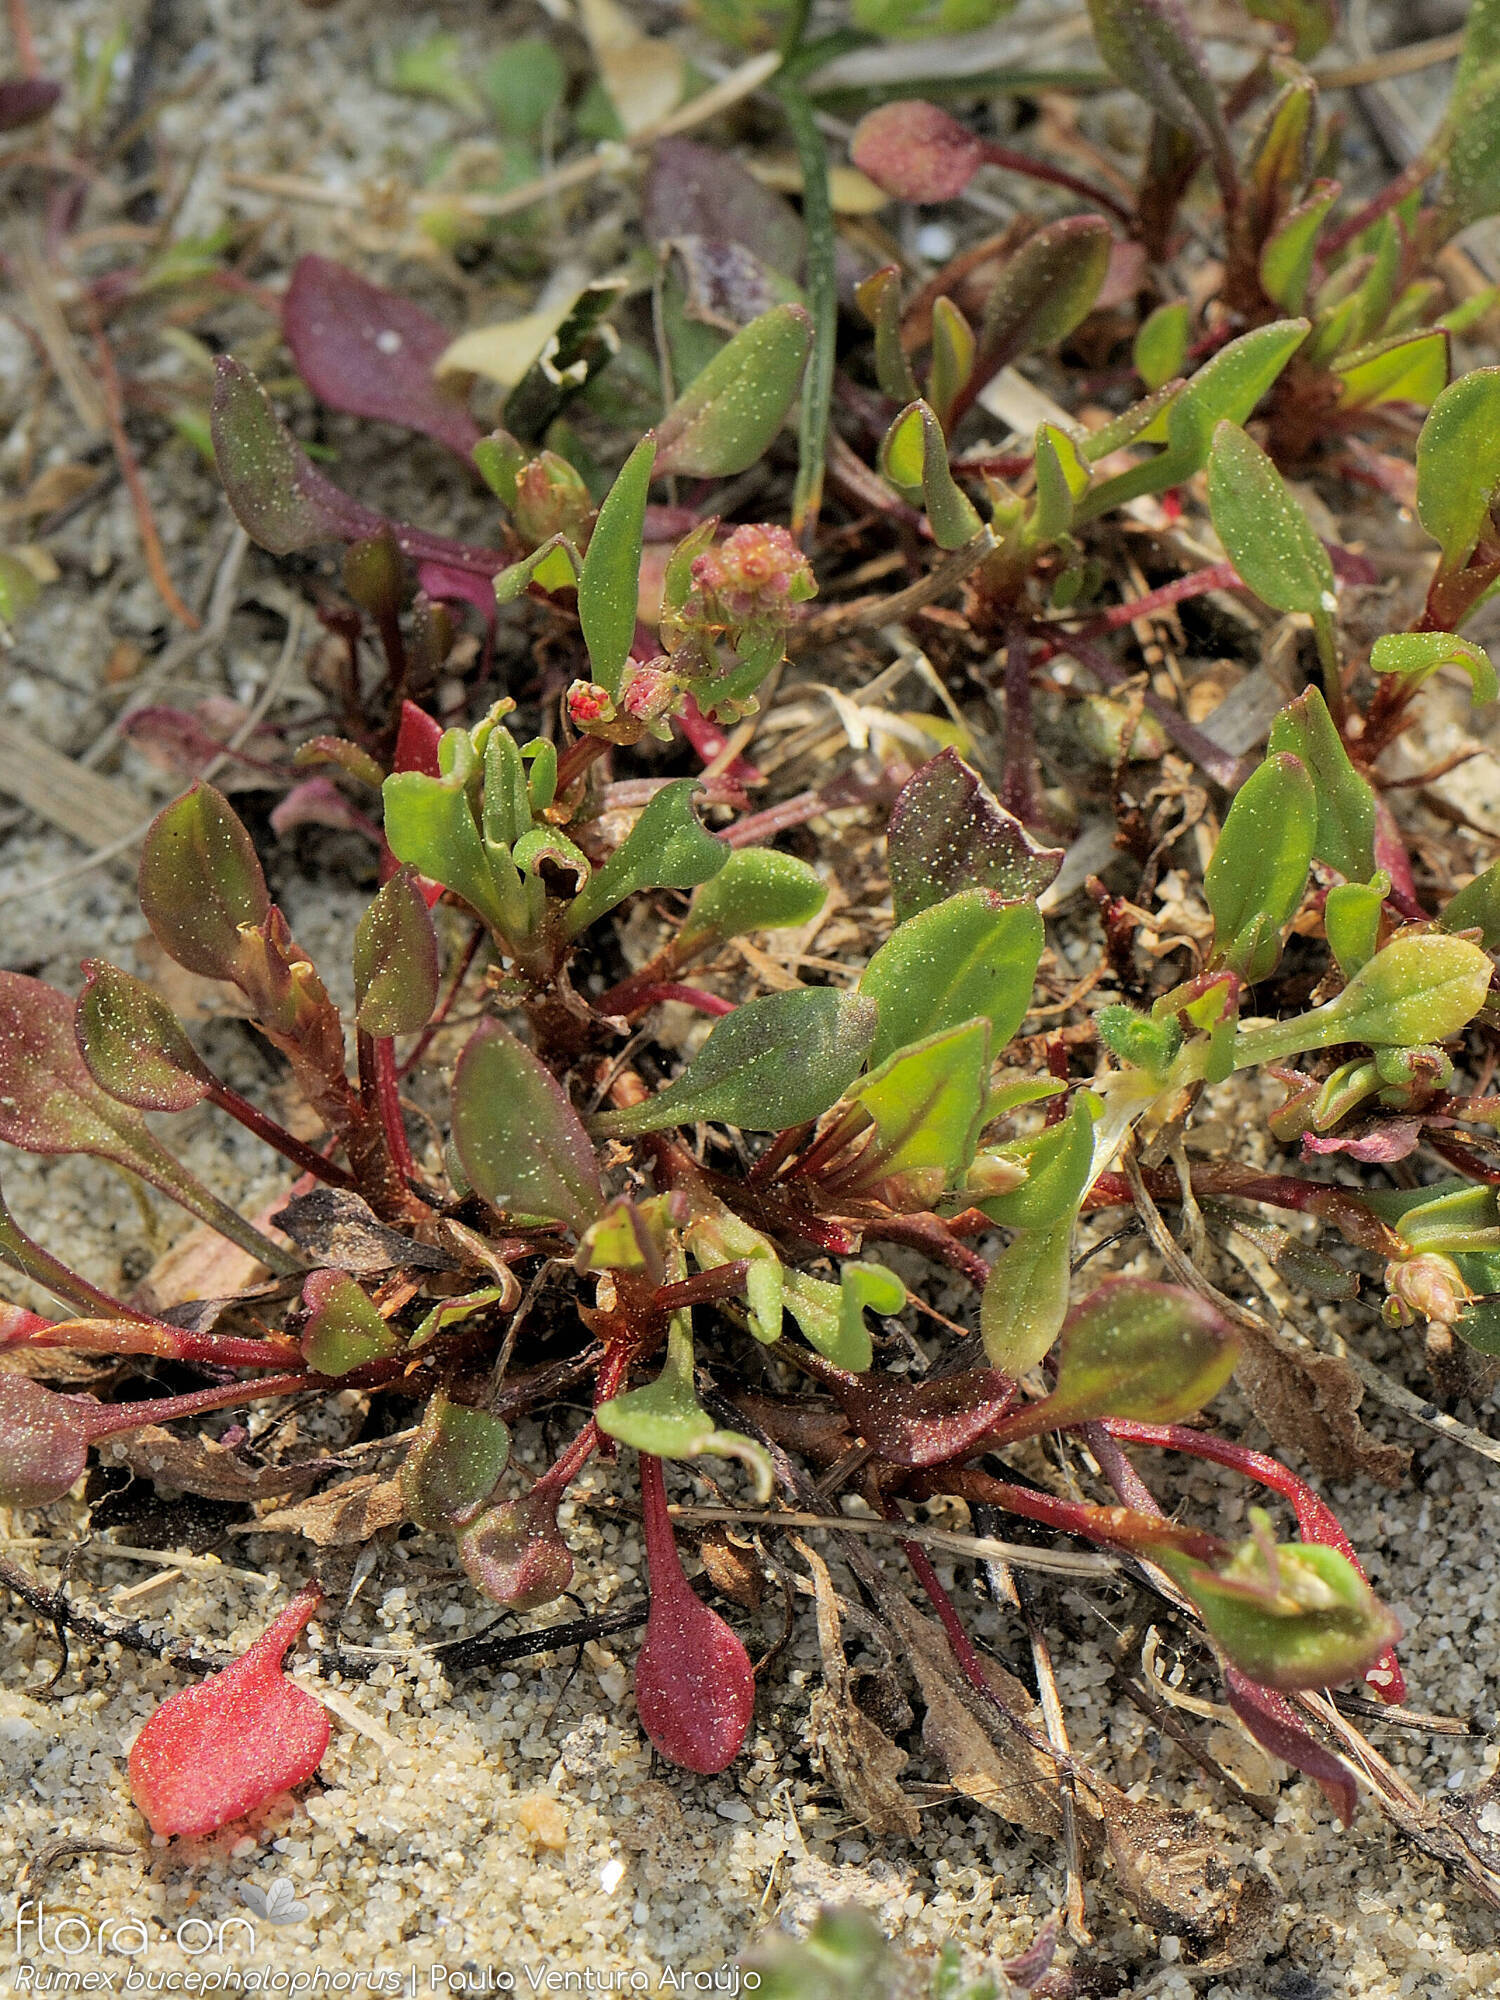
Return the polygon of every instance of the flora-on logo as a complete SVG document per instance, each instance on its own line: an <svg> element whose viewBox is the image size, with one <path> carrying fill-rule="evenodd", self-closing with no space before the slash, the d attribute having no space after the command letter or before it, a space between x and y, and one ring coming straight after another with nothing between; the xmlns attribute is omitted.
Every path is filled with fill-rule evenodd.
<svg viewBox="0 0 1500 2000"><path fill-rule="evenodd" d="M297 1897L295 1886L288 1878L278 1878L264 1891L255 1884L243 1884L239 1891L241 1900L258 1917L277 1925L298 1923L309 1916L309 1905Z"/></svg>

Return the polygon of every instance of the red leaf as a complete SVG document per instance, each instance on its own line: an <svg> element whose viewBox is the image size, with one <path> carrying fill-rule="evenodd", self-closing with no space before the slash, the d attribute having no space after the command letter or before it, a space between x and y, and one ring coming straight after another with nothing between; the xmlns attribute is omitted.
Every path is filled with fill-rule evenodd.
<svg viewBox="0 0 1500 2000"><path fill-rule="evenodd" d="M707 1776L723 1770L740 1751L754 1709L754 1677L747 1652L730 1627L695 1595L684 1574L673 1537L660 1459L642 1454L640 1467L651 1597L646 1635L637 1661L635 1687L639 1718L654 1747L676 1764Z"/></svg>
<svg viewBox="0 0 1500 2000"><path fill-rule="evenodd" d="M482 433L459 399L433 379L433 365L451 342L450 332L413 302L373 284L333 260L311 255L299 259L283 302L282 328L300 374L314 394L329 407L422 432L466 459Z"/></svg>
<svg viewBox="0 0 1500 2000"><path fill-rule="evenodd" d="M0 132L8 133L40 120L52 110L61 95L61 84L44 77L13 77L0 80Z"/></svg>
<svg viewBox="0 0 1500 2000"><path fill-rule="evenodd" d="M156 1834L201 1836L233 1821L313 1775L326 1751L329 1735L328 1714L313 1696L293 1683L282 1672L283 1657L315 1613L322 1596L320 1587L311 1583L244 1654L230 1666L169 1698L149 1719L129 1753L128 1766L133 1798Z"/></svg>

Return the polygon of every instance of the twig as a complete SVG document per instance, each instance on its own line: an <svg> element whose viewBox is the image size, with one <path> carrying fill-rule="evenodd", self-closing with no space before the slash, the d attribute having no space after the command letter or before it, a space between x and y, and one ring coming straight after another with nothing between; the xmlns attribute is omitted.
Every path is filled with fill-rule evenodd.
<svg viewBox="0 0 1500 2000"><path fill-rule="evenodd" d="M808 1529L897 1536L928 1547L981 1560L1002 1560L1014 1567L1076 1576L1110 1574L1122 1567L1118 1559L1101 1553L1049 1549L918 1525L905 1521L890 1521L862 1516L828 1515L810 1511L763 1511L719 1507L673 1505L670 1510L674 1518L686 1521L717 1521L782 1529Z"/></svg>
<svg viewBox="0 0 1500 2000"><path fill-rule="evenodd" d="M850 631L895 624L940 598L960 583L998 547L991 528L987 527L924 576L895 595L874 596L829 606L792 628L791 650L798 651L804 643L818 643Z"/></svg>

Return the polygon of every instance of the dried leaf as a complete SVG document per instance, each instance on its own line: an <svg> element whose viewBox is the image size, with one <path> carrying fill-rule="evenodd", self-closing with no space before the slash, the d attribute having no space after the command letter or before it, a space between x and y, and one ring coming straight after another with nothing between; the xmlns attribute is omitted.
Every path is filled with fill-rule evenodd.
<svg viewBox="0 0 1500 2000"><path fill-rule="evenodd" d="M185 1436L160 1426L149 1426L125 1436L107 1439L97 1448L102 1465L122 1465L160 1487L171 1487L209 1499L246 1502L306 1493L319 1476L316 1465L251 1465L243 1461L234 1450L204 1436Z"/></svg>
<svg viewBox="0 0 1500 2000"><path fill-rule="evenodd" d="M1298 1448L1324 1478L1347 1479L1363 1473L1394 1491L1400 1488L1409 1467L1411 1450L1380 1441L1367 1431L1357 1413L1365 1388L1349 1364L1337 1356L1302 1350L1265 1323L1257 1332L1247 1318L1236 1323L1243 1338L1235 1374L1254 1411L1277 1446Z"/></svg>
<svg viewBox="0 0 1500 2000"><path fill-rule="evenodd" d="M405 1518L406 1508L399 1479L374 1473L351 1478L293 1507L262 1516L255 1524L256 1533L298 1533L320 1547L360 1544Z"/></svg>
<svg viewBox="0 0 1500 2000"><path fill-rule="evenodd" d="M1233 1922L1241 1893L1215 1837L1208 1834L1196 1814L1162 1808L1147 1800L1133 1801L1112 1787L1102 1787L1096 1797L1104 1819L1109 1848L1122 1890L1144 1920L1171 1932L1212 1944L1226 1936Z"/></svg>
<svg viewBox="0 0 1500 2000"><path fill-rule="evenodd" d="M686 58L673 41L645 35L618 0L578 0L578 10L604 85L627 136L651 126L669 114L682 99L687 80Z"/></svg>
<svg viewBox="0 0 1500 2000"><path fill-rule="evenodd" d="M894 1834L915 1840L921 1832L920 1814L896 1781L910 1759L854 1702L849 1671L843 1648L839 1603L826 1565L816 1552L799 1540L795 1543L812 1576L824 1685L814 1695L807 1727L824 1773L856 1820L876 1836Z"/></svg>
<svg viewBox="0 0 1500 2000"><path fill-rule="evenodd" d="M893 1592L883 1605L917 1680L926 1709L923 1731L924 1746L944 1766L954 1787L1014 1825L1054 1837L1062 1831L1062 1815L1055 1772L1049 1761L1017 1734L994 1722L979 1698L959 1677L945 1636L933 1621L916 1612ZM1038 1735L1045 1734L1042 1713L1022 1684L991 1660L985 1662L986 1677L1005 1709Z"/></svg>
<svg viewBox="0 0 1500 2000"><path fill-rule="evenodd" d="M434 365L450 344L450 332L413 302L370 282L330 259L309 255L298 259L283 303L282 330L300 374L314 394L328 407L422 432L466 458L482 433L457 395L434 380Z"/></svg>
<svg viewBox="0 0 1500 2000"><path fill-rule="evenodd" d="M276 1227L321 1264L355 1274L373 1274L401 1267L438 1270L456 1270L462 1267L445 1252L384 1226L361 1196L329 1187L318 1187L303 1195L293 1197L271 1217Z"/></svg>

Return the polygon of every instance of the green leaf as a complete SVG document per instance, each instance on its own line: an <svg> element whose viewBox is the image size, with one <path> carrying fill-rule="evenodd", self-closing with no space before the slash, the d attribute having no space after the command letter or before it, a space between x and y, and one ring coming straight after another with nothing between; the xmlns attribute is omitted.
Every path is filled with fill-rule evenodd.
<svg viewBox="0 0 1500 2000"><path fill-rule="evenodd" d="M1485 949L1493 951L1500 950L1500 860L1478 875L1446 904L1438 920L1445 931L1455 932L1476 928L1481 930Z"/></svg>
<svg viewBox="0 0 1500 2000"><path fill-rule="evenodd" d="M417 1439L410 1445L400 1470L401 1493L408 1513L418 1526L433 1531L464 1525L478 1513L499 1482L510 1456L510 1431L503 1421L489 1412L451 1402L440 1389L431 1396L424 1411Z"/></svg>
<svg viewBox="0 0 1500 2000"><path fill-rule="evenodd" d="M1327 44L1339 25L1339 0L1246 0L1247 11L1254 19L1272 22L1291 34L1291 54L1296 63L1307 62Z"/></svg>
<svg viewBox="0 0 1500 2000"><path fill-rule="evenodd" d="M495 1208L513 1220L538 1218L564 1224L580 1236L605 1206L594 1148L562 1087L537 1057L497 1020L483 1021L466 1047L455 1070L452 1088L452 1133L468 1183Z"/></svg>
<svg viewBox="0 0 1500 2000"><path fill-rule="evenodd" d="M1274 1544L1268 1516L1260 1509L1250 1510L1254 1534L1239 1546L1229 1563L1217 1570L1166 1548L1156 1556L1196 1605L1213 1640L1232 1664L1261 1685L1285 1691L1324 1687L1359 1678L1401 1634L1401 1626L1344 1554L1316 1543Z"/></svg>
<svg viewBox="0 0 1500 2000"><path fill-rule="evenodd" d="M489 728L484 741L480 825L487 849L499 846L509 849L532 830L532 812L526 772L515 738L498 721Z"/></svg>
<svg viewBox="0 0 1500 2000"><path fill-rule="evenodd" d="M325 1269L310 1273L303 1284L302 1301L306 1314L300 1345L308 1366L318 1374L335 1377L394 1354L399 1346L398 1337L360 1285L345 1272Z"/></svg>
<svg viewBox="0 0 1500 2000"><path fill-rule="evenodd" d="M1214 527L1242 582L1271 609L1325 618L1337 608L1335 578L1329 555L1268 457L1243 429L1225 420L1216 427L1208 467L1208 497Z"/></svg>
<svg viewBox="0 0 1500 2000"><path fill-rule="evenodd" d="M1226 345L1177 392L1139 436L1141 442L1165 441L1167 449L1094 488L1079 504L1078 520L1089 521L1133 498L1180 484L1205 466L1216 425L1223 420L1243 424L1308 335L1308 321L1291 318L1252 330Z"/></svg>
<svg viewBox="0 0 1500 2000"><path fill-rule="evenodd" d="M1500 476L1500 366L1473 370L1444 389L1434 402L1417 440L1416 455L1418 513L1422 525L1440 546L1444 572L1463 568L1485 528Z"/></svg>
<svg viewBox="0 0 1500 2000"><path fill-rule="evenodd" d="M1317 85L1309 75L1293 73L1264 113L1245 151L1245 174L1249 241L1263 245L1279 219L1289 211L1312 171L1318 104Z"/></svg>
<svg viewBox="0 0 1500 2000"><path fill-rule="evenodd" d="M880 448L880 470L910 504L925 508L934 538L940 547L951 549L961 547L981 531L983 524L977 512L953 478L941 425L928 403L919 399L895 418Z"/></svg>
<svg viewBox="0 0 1500 2000"><path fill-rule="evenodd" d="M803 988L763 996L745 1003L720 1021L688 1068L665 1089L641 1105L600 1114L591 1121L591 1130L607 1136L640 1134L698 1121L712 1121L757 1131L778 1130L814 1119L842 1096L857 1075L876 1033L876 1006L866 997L826 988Z"/></svg>
<svg viewBox="0 0 1500 2000"><path fill-rule="evenodd" d="M209 978L232 980L243 955L242 927L259 927L272 906L251 836L222 794L201 781L159 813L144 838L138 881L140 905L155 936L169 956L190 971Z"/></svg>
<svg viewBox="0 0 1500 2000"><path fill-rule="evenodd" d="M946 431L955 400L969 383L976 353L976 336L959 309L947 296L940 296L933 304L927 400Z"/></svg>
<svg viewBox="0 0 1500 2000"><path fill-rule="evenodd" d="M1466 13L1464 39L1456 72L1448 119L1449 143L1447 157L1448 190L1460 228L1500 211L1500 9L1494 0L1473 0Z"/></svg>
<svg viewBox="0 0 1500 2000"><path fill-rule="evenodd" d="M1259 274L1262 288L1273 303L1288 313L1300 313L1306 305L1308 289L1315 264L1318 240L1327 215L1342 191L1336 180L1318 180L1301 202L1294 206L1267 239L1260 253Z"/></svg>
<svg viewBox="0 0 1500 2000"><path fill-rule="evenodd" d="M1318 822L1313 855L1351 881L1368 881L1375 871L1374 842L1377 806L1372 786L1354 770L1320 690L1311 688L1279 712L1268 735L1268 755L1289 754L1301 760L1311 778L1317 795Z"/></svg>
<svg viewBox="0 0 1500 2000"><path fill-rule="evenodd" d="M1138 330L1132 349L1132 364L1148 390L1155 390L1181 373L1186 360L1191 331L1192 309L1187 300L1173 300L1155 308Z"/></svg>
<svg viewBox="0 0 1500 2000"><path fill-rule="evenodd" d="M807 924L820 912L827 898L827 887L814 869L797 857L770 849L746 848L734 850L712 879L695 893L678 940L679 953L746 934Z"/></svg>
<svg viewBox="0 0 1500 2000"><path fill-rule="evenodd" d="M596 1407L595 1418L602 1431L635 1449L658 1458L684 1459L707 1453L741 1459L754 1474L758 1504L769 1501L775 1484L771 1460L764 1447L740 1433L721 1431L696 1399L690 1314L679 1313L672 1316L668 1338L668 1353L660 1376L647 1386L618 1395Z"/></svg>
<svg viewBox="0 0 1500 2000"><path fill-rule="evenodd" d="M835 1366L855 1374L867 1371L873 1359L873 1348L863 1315L868 1308L889 1316L900 1311L907 1301L904 1284L884 1267L852 1261L842 1265L838 1287L794 1271L785 1274L784 1303L810 1344Z"/></svg>
<svg viewBox="0 0 1500 2000"><path fill-rule="evenodd" d="M930 1209L945 1189L957 1185L973 1156L985 1106L990 1059L990 1025L982 1019L970 1021L897 1051L850 1093L849 1104L868 1116L873 1128L854 1162L829 1181L830 1190L841 1196L878 1200L898 1211Z"/></svg>
<svg viewBox="0 0 1500 2000"><path fill-rule="evenodd" d="M1440 1042L1464 1028L1485 1004L1494 967L1481 947L1457 936L1409 933L1394 938L1373 957L1331 1002L1293 1020L1242 1031L1236 1043L1236 1067L1281 1060L1290 1055L1347 1042L1361 1042L1373 1047L1416 1047Z"/></svg>
<svg viewBox="0 0 1500 2000"><path fill-rule="evenodd" d="M877 384L883 394L895 403L906 404L918 399L919 388L900 340L901 298L900 269L895 265L886 265L854 288L856 301L874 330L875 338L874 358Z"/></svg>
<svg viewBox="0 0 1500 2000"><path fill-rule="evenodd" d="M490 489L509 511L515 504L519 475L528 461L528 451L509 432L499 429L478 441L473 448L471 455L476 468Z"/></svg>
<svg viewBox="0 0 1500 2000"><path fill-rule="evenodd" d="M211 430L216 462L232 510L253 541L273 554L283 555L322 543L355 539L379 526L378 517L359 507L316 471L304 451L277 418L265 392L252 373L230 357L219 356L211 412Z"/></svg>
<svg viewBox="0 0 1500 2000"><path fill-rule="evenodd" d="M383 788L385 838L395 857L463 898L485 922L506 938L526 935L528 914L519 878L503 849L485 848L465 785L455 776L436 779L419 772L399 772L386 778Z"/></svg>
<svg viewBox="0 0 1500 2000"><path fill-rule="evenodd" d="M1025 1183L1011 1191L984 1199L976 1204L993 1222L1008 1228L1042 1229L1064 1220L1071 1222L1090 1178L1099 1101L1091 1092L1081 1092L1064 1120L1029 1138L995 1150L1000 1157L1026 1169Z"/></svg>
<svg viewBox="0 0 1500 2000"><path fill-rule="evenodd" d="M1093 308L1107 272L1112 241L1109 226L1099 216L1068 217L1037 230L1008 261L987 298L979 334L980 367L987 377L1018 358L1050 349L1069 335Z"/></svg>
<svg viewBox="0 0 1500 2000"><path fill-rule="evenodd" d="M551 536L521 560L499 571L492 580L497 604L503 606L515 601L533 584L545 590L552 591L576 585L579 565L572 545L561 533Z"/></svg>
<svg viewBox="0 0 1500 2000"><path fill-rule="evenodd" d="M1012 901L1040 895L1057 877L1064 851L1037 845L1017 818L1000 805L971 768L950 748L920 767L899 794L892 809L887 830L888 867L897 924L960 891L983 886Z"/></svg>
<svg viewBox="0 0 1500 2000"><path fill-rule="evenodd" d="M657 441L649 432L634 448L599 509L578 579L578 610L594 682L616 696L634 634L646 507Z"/></svg>
<svg viewBox="0 0 1500 2000"><path fill-rule="evenodd" d="M731 851L727 843L708 834L694 815L691 802L699 781L683 778L664 785L651 799L622 845L592 876L566 910L565 933L572 938L634 892L661 887L688 889L709 881L724 866Z"/></svg>
<svg viewBox="0 0 1500 2000"><path fill-rule="evenodd" d="M1088 9L1099 53L1108 69L1166 122L1186 132L1219 161L1229 159L1229 139L1207 62L1184 9L1174 0L1089 0Z"/></svg>
<svg viewBox="0 0 1500 2000"><path fill-rule="evenodd" d="M1108 1279L1070 1314L1062 1332L1054 1390L1046 1399L1014 1414L999 1428L1005 1442L1106 1416L1153 1423L1178 1422L1210 1402L1232 1374L1239 1347L1231 1326L1206 1300L1182 1288L1127 1278Z"/></svg>
<svg viewBox="0 0 1500 2000"><path fill-rule="evenodd" d="M1422 407L1430 406L1449 383L1450 341L1447 329L1438 327L1368 347L1335 359L1331 366L1340 386L1340 408L1346 411L1374 408L1392 401Z"/></svg>
<svg viewBox="0 0 1500 2000"><path fill-rule="evenodd" d="M158 994L142 982L100 960L83 961L87 983L77 1002L73 1026L79 1049L93 1079L110 1096L139 1110L183 1111L203 1101L214 1082L177 1019Z"/></svg>
<svg viewBox="0 0 1500 2000"><path fill-rule="evenodd" d="M1042 423L1036 433L1034 457L1036 496L1029 532L1037 541L1052 542L1069 532L1073 522L1076 504L1090 484L1091 472L1073 439L1056 424Z"/></svg>
<svg viewBox="0 0 1500 2000"><path fill-rule="evenodd" d="M656 476L727 477L746 470L764 453L778 432L797 393L811 344L811 321L805 309L789 304L773 308L747 325L721 349L670 408L657 428Z"/></svg>
<svg viewBox="0 0 1500 2000"><path fill-rule="evenodd" d="M1382 870L1369 884L1344 883L1330 888L1326 897L1324 915L1325 932L1336 962L1347 980L1375 955L1382 907L1391 887L1390 876Z"/></svg>
<svg viewBox="0 0 1500 2000"><path fill-rule="evenodd" d="M436 1002L440 978L436 935L425 897L418 886L416 871L405 865L387 881L361 917L353 946L353 971L357 1024L369 1034L383 1036L419 1032L428 1022Z"/></svg>
<svg viewBox="0 0 1500 2000"><path fill-rule="evenodd" d="M1124 1064L1143 1069L1157 1076L1164 1076L1182 1046L1183 1030L1175 1019L1152 1019L1123 1004L1116 1003L1100 1008L1094 1017L1096 1029L1105 1046Z"/></svg>
<svg viewBox="0 0 1500 2000"><path fill-rule="evenodd" d="M1371 670L1378 674L1392 673L1402 676L1415 687L1443 666L1457 666L1470 676L1473 703L1490 702L1500 696L1500 680L1486 650L1475 643L1445 632L1390 634L1375 640L1370 659Z"/></svg>
<svg viewBox="0 0 1500 2000"><path fill-rule="evenodd" d="M1280 958L1283 931L1299 907L1313 856L1318 820L1318 800L1311 775L1298 757L1280 752L1267 757L1235 795L1204 877L1204 892L1215 921L1215 957L1252 983L1269 975Z"/></svg>
<svg viewBox="0 0 1500 2000"><path fill-rule="evenodd" d="M980 1330L990 1365L1018 1378L1040 1362L1054 1343L1066 1319L1069 1301L1070 1261L1075 1215L1072 1211L1045 1226L1021 1229L995 1260L981 1300Z"/></svg>
<svg viewBox="0 0 1500 2000"><path fill-rule="evenodd" d="M878 1066L898 1050L979 1016L991 1023L994 1049L1001 1051L1018 1029L1027 1009L1044 939L1042 920L1033 902L1007 902L985 889L972 889L950 897L900 924L867 965L858 988L879 1007L879 1027L870 1059Z"/></svg>

